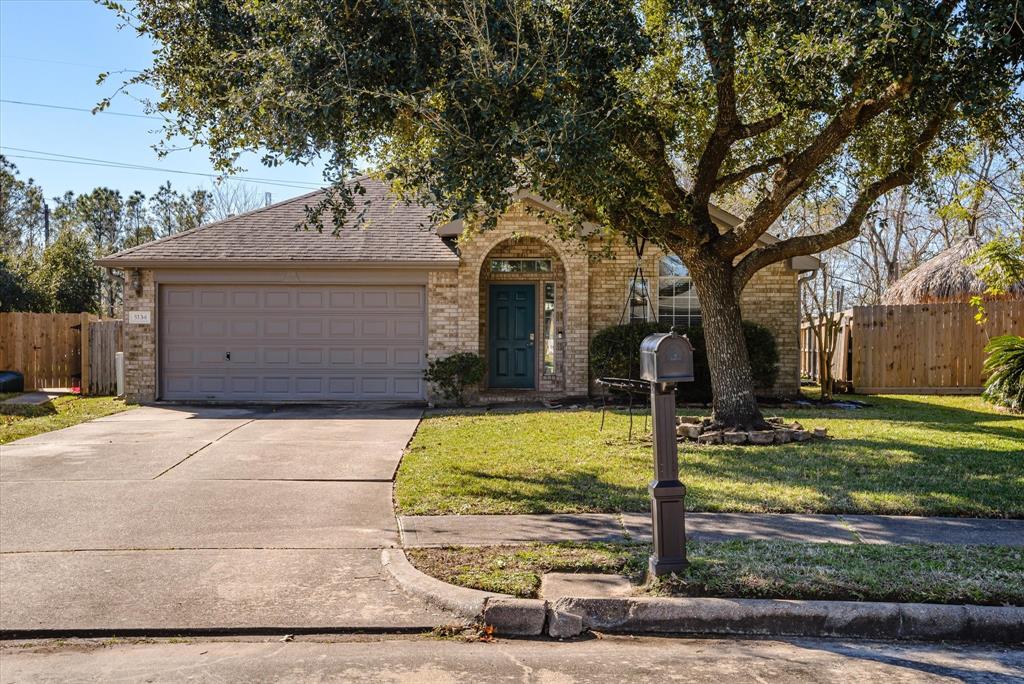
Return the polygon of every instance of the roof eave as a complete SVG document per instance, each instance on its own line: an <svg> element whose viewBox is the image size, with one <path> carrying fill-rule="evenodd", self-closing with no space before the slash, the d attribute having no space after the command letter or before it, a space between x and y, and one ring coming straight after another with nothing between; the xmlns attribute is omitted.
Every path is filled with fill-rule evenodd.
<svg viewBox="0 0 1024 684"><path fill-rule="evenodd" d="M129 269L197 269L220 268L243 269L368 269L395 270L457 270L459 266L459 258L453 254L451 258L432 260L400 261L360 260L259 260L213 259L192 260L184 259L157 259L105 258L95 260L98 265L106 268Z"/></svg>

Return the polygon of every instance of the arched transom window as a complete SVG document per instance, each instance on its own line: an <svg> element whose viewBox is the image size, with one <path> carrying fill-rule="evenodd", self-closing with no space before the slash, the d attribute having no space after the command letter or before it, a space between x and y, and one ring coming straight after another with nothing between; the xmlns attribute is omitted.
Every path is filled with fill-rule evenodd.
<svg viewBox="0 0 1024 684"><path fill-rule="evenodd" d="M659 267L657 312L659 321L678 326L691 327L701 325L702 320L699 303L687 268L677 256L669 255L661 259Z"/></svg>

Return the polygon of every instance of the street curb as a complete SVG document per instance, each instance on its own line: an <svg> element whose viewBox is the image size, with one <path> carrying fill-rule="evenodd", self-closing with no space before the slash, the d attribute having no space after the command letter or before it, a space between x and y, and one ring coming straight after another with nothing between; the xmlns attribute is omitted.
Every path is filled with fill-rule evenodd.
<svg viewBox="0 0 1024 684"><path fill-rule="evenodd" d="M471 622L491 625L498 634L516 636L538 636L544 633L547 614L547 602L537 599L520 599L505 595L458 587L444 582L419 571L408 560L402 549L384 549L381 556L382 564L404 591L421 599L430 604L452 613Z"/></svg>
<svg viewBox="0 0 1024 684"><path fill-rule="evenodd" d="M552 613L579 616L583 628L609 632L748 635L763 636L850 637L878 639L948 640L1005 643L1024 642L1024 608L962 605L836 601L810 601L755 599L687 598L567 598L553 602Z"/></svg>
<svg viewBox="0 0 1024 684"><path fill-rule="evenodd" d="M421 572L410 563L401 548L382 549L381 560L384 567L404 591L424 600L428 603L442 609L455 614L464 619L476 621L480 619L487 599L497 595L486 592L451 585Z"/></svg>
<svg viewBox="0 0 1024 684"><path fill-rule="evenodd" d="M555 638L572 638L589 629L604 632L721 635L829 637L938 641L967 641L1001 643L1024 643L1024 608L1016 607L906 603L756 599L634 597L624 598L562 598L554 601L523 599L451 585L421 572L410 563L402 549L384 549L381 562L404 591L467 620L492 626L497 634L524 636L548 635Z"/></svg>

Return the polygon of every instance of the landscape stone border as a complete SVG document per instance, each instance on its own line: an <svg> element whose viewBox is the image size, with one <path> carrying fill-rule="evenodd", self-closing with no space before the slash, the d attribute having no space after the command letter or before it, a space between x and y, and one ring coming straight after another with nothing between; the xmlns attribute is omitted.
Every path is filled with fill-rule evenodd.
<svg viewBox="0 0 1024 684"><path fill-rule="evenodd" d="M690 441L705 445L714 445L721 444L740 445L744 444L757 445L785 444L792 442L800 442L827 437L827 428L806 429L800 422L786 423L782 418L776 417L765 418L773 429L744 431L740 430L724 430L714 424L711 418L696 416L683 416L677 418L676 434L679 441Z"/></svg>
<svg viewBox="0 0 1024 684"><path fill-rule="evenodd" d="M516 636L537 636L544 634L556 638L574 637L586 630L626 633L703 634L770 636L786 636L969 641L1003 643L1024 642L1024 607L904 603L754 599L633 597L623 598L561 598L551 603L542 599L517 599L510 596L457 587L433 578L412 566L402 549L387 549L382 552L382 563L402 588L409 593L472 622L491 625L497 634Z"/></svg>

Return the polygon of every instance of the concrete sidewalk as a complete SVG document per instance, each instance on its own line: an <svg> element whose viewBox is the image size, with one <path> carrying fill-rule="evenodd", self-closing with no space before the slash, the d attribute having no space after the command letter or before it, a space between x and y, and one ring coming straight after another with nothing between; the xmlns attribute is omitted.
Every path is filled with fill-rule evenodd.
<svg viewBox="0 0 1024 684"><path fill-rule="evenodd" d="M686 532L691 538L712 541L743 539L794 541L822 543L937 544L1024 546L1024 520L858 515L742 514L737 513L686 513ZM512 545L536 542L606 542L649 541L651 524L649 513L617 514L474 515L460 516L401 516L399 521L404 547Z"/></svg>

